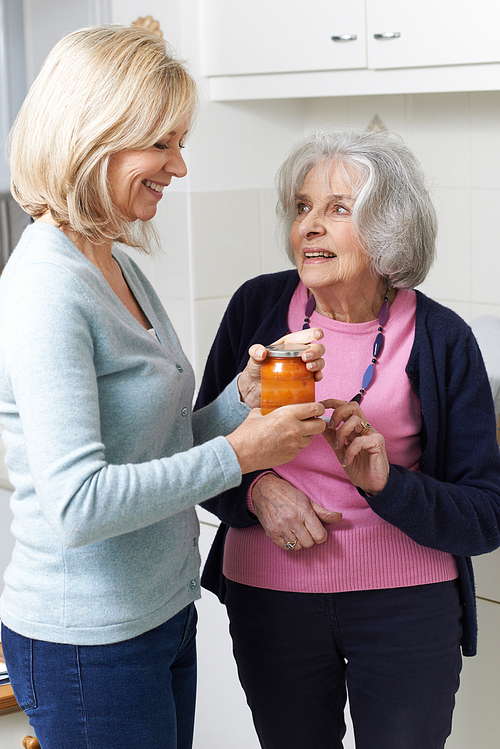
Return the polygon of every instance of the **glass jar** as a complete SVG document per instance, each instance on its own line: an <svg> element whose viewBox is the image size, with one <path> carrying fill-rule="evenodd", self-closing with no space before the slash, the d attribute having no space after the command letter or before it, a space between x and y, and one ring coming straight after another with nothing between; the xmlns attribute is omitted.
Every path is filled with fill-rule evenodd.
<svg viewBox="0 0 500 749"><path fill-rule="evenodd" d="M303 344L289 344L266 346L267 357L261 369L261 412L265 415L284 405L313 402L315 401L315 384L314 373L308 370L301 356L308 346Z"/></svg>

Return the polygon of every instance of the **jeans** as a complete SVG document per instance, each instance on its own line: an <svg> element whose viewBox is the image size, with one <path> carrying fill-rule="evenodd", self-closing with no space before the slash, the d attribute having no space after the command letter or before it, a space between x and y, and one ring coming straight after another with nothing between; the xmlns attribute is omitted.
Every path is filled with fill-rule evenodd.
<svg viewBox="0 0 500 749"><path fill-rule="evenodd" d="M2 644L12 686L19 705L27 714L42 749L191 749L193 733L196 684L196 654L195 639L197 614L193 603L166 622L152 630L130 640L102 646L76 646L29 639L15 633L2 624Z"/></svg>
<svg viewBox="0 0 500 749"><path fill-rule="evenodd" d="M341 749L345 731L344 712L347 690L357 749L442 749L451 729L451 721L461 666L461 609L456 581L393 589L321 594L282 592L250 587L227 580L226 602L239 676L247 697L262 747L268 749Z"/></svg>

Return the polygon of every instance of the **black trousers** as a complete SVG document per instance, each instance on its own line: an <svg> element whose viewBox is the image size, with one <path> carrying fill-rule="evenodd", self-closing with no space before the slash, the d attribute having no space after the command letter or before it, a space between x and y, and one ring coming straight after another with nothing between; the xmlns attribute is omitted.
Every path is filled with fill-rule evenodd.
<svg viewBox="0 0 500 749"><path fill-rule="evenodd" d="M289 593L249 587L228 580L226 602L238 671L263 749L341 749L345 731L344 712L347 690L357 749L442 749L449 734L461 666L461 609L456 581L401 588L328 594Z"/></svg>

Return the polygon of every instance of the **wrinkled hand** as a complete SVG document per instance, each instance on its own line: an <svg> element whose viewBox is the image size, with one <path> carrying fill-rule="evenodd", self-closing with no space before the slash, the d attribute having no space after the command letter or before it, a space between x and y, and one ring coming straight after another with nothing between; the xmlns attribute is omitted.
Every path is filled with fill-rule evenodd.
<svg viewBox="0 0 500 749"><path fill-rule="evenodd" d="M320 418L324 413L324 407L319 403L307 403L285 406L277 409L264 417L259 409L253 409L239 427L226 437L235 451L243 474L258 470L268 469L290 461L305 447L311 443L314 435L322 433L326 427L324 420Z"/></svg>
<svg viewBox="0 0 500 749"><path fill-rule="evenodd" d="M260 379L262 366L267 356L266 347L260 344L254 344L249 350L250 359L245 369L241 374L238 380L238 387L242 401L251 408L260 407L261 399ZM310 347L303 353L302 358L307 364L307 368L314 373L316 382L323 378L322 370L324 366L323 356L325 351L323 344L313 342L323 338L323 331L319 328L312 328L288 334L276 341L272 345L284 343L300 343L304 344L311 343Z"/></svg>
<svg viewBox="0 0 500 749"><path fill-rule="evenodd" d="M367 422L359 405L355 402L349 402L333 399L321 401L326 409L334 408L334 412L327 429L323 433L352 483L368 494L378 494L386 485L390 469L385 447L384 437L371 426L363 435L363 422Z"/></svg>
<svg viewBox="0 0 500 749"><path fill-rule="evenodd" d="M295 543L294 551L326 542L327 532L323 524L335 523L342 519L341 513L329 511L309 499L305 494L290 483L275 474L264 474L255 483L252 488L252 500L254 507L254 511L267 535L272 541L282 549L286 551L286 542Z"/></svg>

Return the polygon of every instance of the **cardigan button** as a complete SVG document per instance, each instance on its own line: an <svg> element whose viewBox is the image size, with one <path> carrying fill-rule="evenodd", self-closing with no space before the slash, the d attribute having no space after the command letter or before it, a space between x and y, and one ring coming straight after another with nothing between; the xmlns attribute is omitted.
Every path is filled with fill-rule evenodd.
<svg viewBox="0 0 500 749"><path fill-rule="evenodd" d="M187 407L183 407L181 411L182 416L185 417L188 415L188 409Z"/></svg>
<svg viewBox="0 0 500 749"><path fill-rule="evenodd" d="M183 371L183 367L179 364L177 362L176 367L181 374Z"/></svg>
<svg viewBox="0 0 500 749"><path fill-rule="evenodd" d="M189 586L191 589L195 589L197 585L196 579L195 581L194 579L190 581Z"/></svg>

